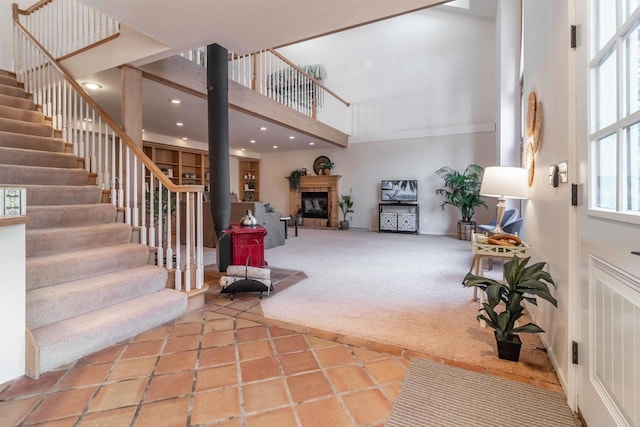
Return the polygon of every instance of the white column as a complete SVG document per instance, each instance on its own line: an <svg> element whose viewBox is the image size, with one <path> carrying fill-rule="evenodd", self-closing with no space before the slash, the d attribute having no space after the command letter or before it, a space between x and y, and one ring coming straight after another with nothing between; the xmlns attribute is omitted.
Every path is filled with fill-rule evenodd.
<svg viewBox="0 0 640 427"><path fill-rule="evenodd" d="M25 259L26 255L25 232L26 216L19 217L6 217L0 218L0 267L0 328L0 384L21 376L25 374L25 336L26 314L26 286Z"/></svg>

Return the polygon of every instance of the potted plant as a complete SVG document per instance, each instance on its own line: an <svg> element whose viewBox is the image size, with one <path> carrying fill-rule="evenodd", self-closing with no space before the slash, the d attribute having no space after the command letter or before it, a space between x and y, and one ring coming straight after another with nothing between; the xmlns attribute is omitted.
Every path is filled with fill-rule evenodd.
<svg viewBox="0 0 640 427"><path fill-rule="evenodd" d="M324 175L329 175L331 170L333 169L335 165L334 162L329 161L325 161L319 164L320 171L321 169Z"/></svg>
<svg viewBox="0 0 640 427"><path fill-rule="evenodd" d="M555 287L555 283L549 273L543 271L544 262L539 262L527 267L530 257L521 259L515 257L505 264L504 273L504 282L483 277L468 273L463 280L462 284L466 287L476 286L486 293L487 301L483 303L481 310L487 314L479 314L476 319L485 321L487 325L493 328L498 348L499 358L518 362L521 345L518 333L532 333L545 332L539 326L531 322L521 326L516 326L516 321L522 317L524 309L523 301L527 301L532 304L537 305L536 296L546 300L557 307L557 300L550 294L549 283ZM496 310L500 305L500 311Z"/></svg>
<svg viewBox="0 0 640 427"><path fill-rule="evenodd" d="M341 195L341 199L338 204L343 214L343 221L339 221L339 229L344 230L349 230L349 222L347 219L347 214L355 212L352 209L353 205L353 201L350 195Z"/></svg>
<svg viewBox="0 0 640 427"><path fill-rule="evenodd" d="M300 187L300 182L301 178L303 175L304 171L300 169L296 169L296 170L291 171L289 176L287 178L289 182L289 186L290 190L294 191L299 189Z"/></svg>
<svg viewBox="0 0 640 427"><path fill-rule="evenodd" d="M298 224L298 226L303 226L304 224L303 209L301 208L299 208L298 212L297 210L296 220Z"/></svg>
<svg viewBox="0 0 640 427"><path fill-rule="evenodd" d="M440 206L444 210L447 205L452 205L459 209L462 219L458 221L458 238L461 240L471 240L471 232L476 230L476 224L472 220L475 213L475 209L479 206L488 207L482 199L479 192L484 168L475 164L471 164L461 173L447 166L440 168L436 172L444 181L444 188L436 189L435 193L444 197L444 200Z"/></svg>

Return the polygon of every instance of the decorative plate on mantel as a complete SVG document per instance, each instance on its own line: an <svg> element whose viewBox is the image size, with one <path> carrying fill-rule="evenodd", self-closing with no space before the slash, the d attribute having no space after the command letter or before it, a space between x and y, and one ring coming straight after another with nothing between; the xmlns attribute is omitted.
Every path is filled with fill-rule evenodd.
<svg viewBox="0 0 640 427"><path fill-rule="evenodd" d="M326 162L330 162L329 158L325 156L320 156L315 159L315 160L313 164L313 168L316 175L320 175L322 174L320 166L321 164Z"/></svg>

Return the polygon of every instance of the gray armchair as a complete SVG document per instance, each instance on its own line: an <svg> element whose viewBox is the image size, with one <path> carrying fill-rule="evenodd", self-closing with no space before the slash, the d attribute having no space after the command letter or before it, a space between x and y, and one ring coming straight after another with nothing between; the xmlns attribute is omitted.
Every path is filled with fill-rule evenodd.
<svg viewBox="0 0 640 427"><path fill-rule="evenodd" d="M519 213L518 209L509 209L505 211L501 224L501 227L505 233L516 234L514 231L507 231L510 230L516 230L519 234L522 224L523 219L519 218ZM495 228L496 222L496 218L493 218L489 224L477 226L483 231L490 232ZM513 224L517 222L519 224Z"/></svg>

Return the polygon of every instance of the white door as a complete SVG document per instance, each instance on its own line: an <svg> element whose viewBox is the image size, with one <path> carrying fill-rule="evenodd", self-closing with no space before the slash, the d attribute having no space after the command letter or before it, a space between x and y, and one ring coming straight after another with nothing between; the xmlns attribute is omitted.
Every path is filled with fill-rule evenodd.
<svg viewBox="0 0 640 427"><path fill-rule="evenodd" d="M640 250L640 19L639 0L579 0L575 3L579 32L577 55L577 93L578 179L581 185L579 214L580 252L578 341L579 351L577 398L579 409L590 427L625 426L640 426L640 256L631 253Z"/></svg>

